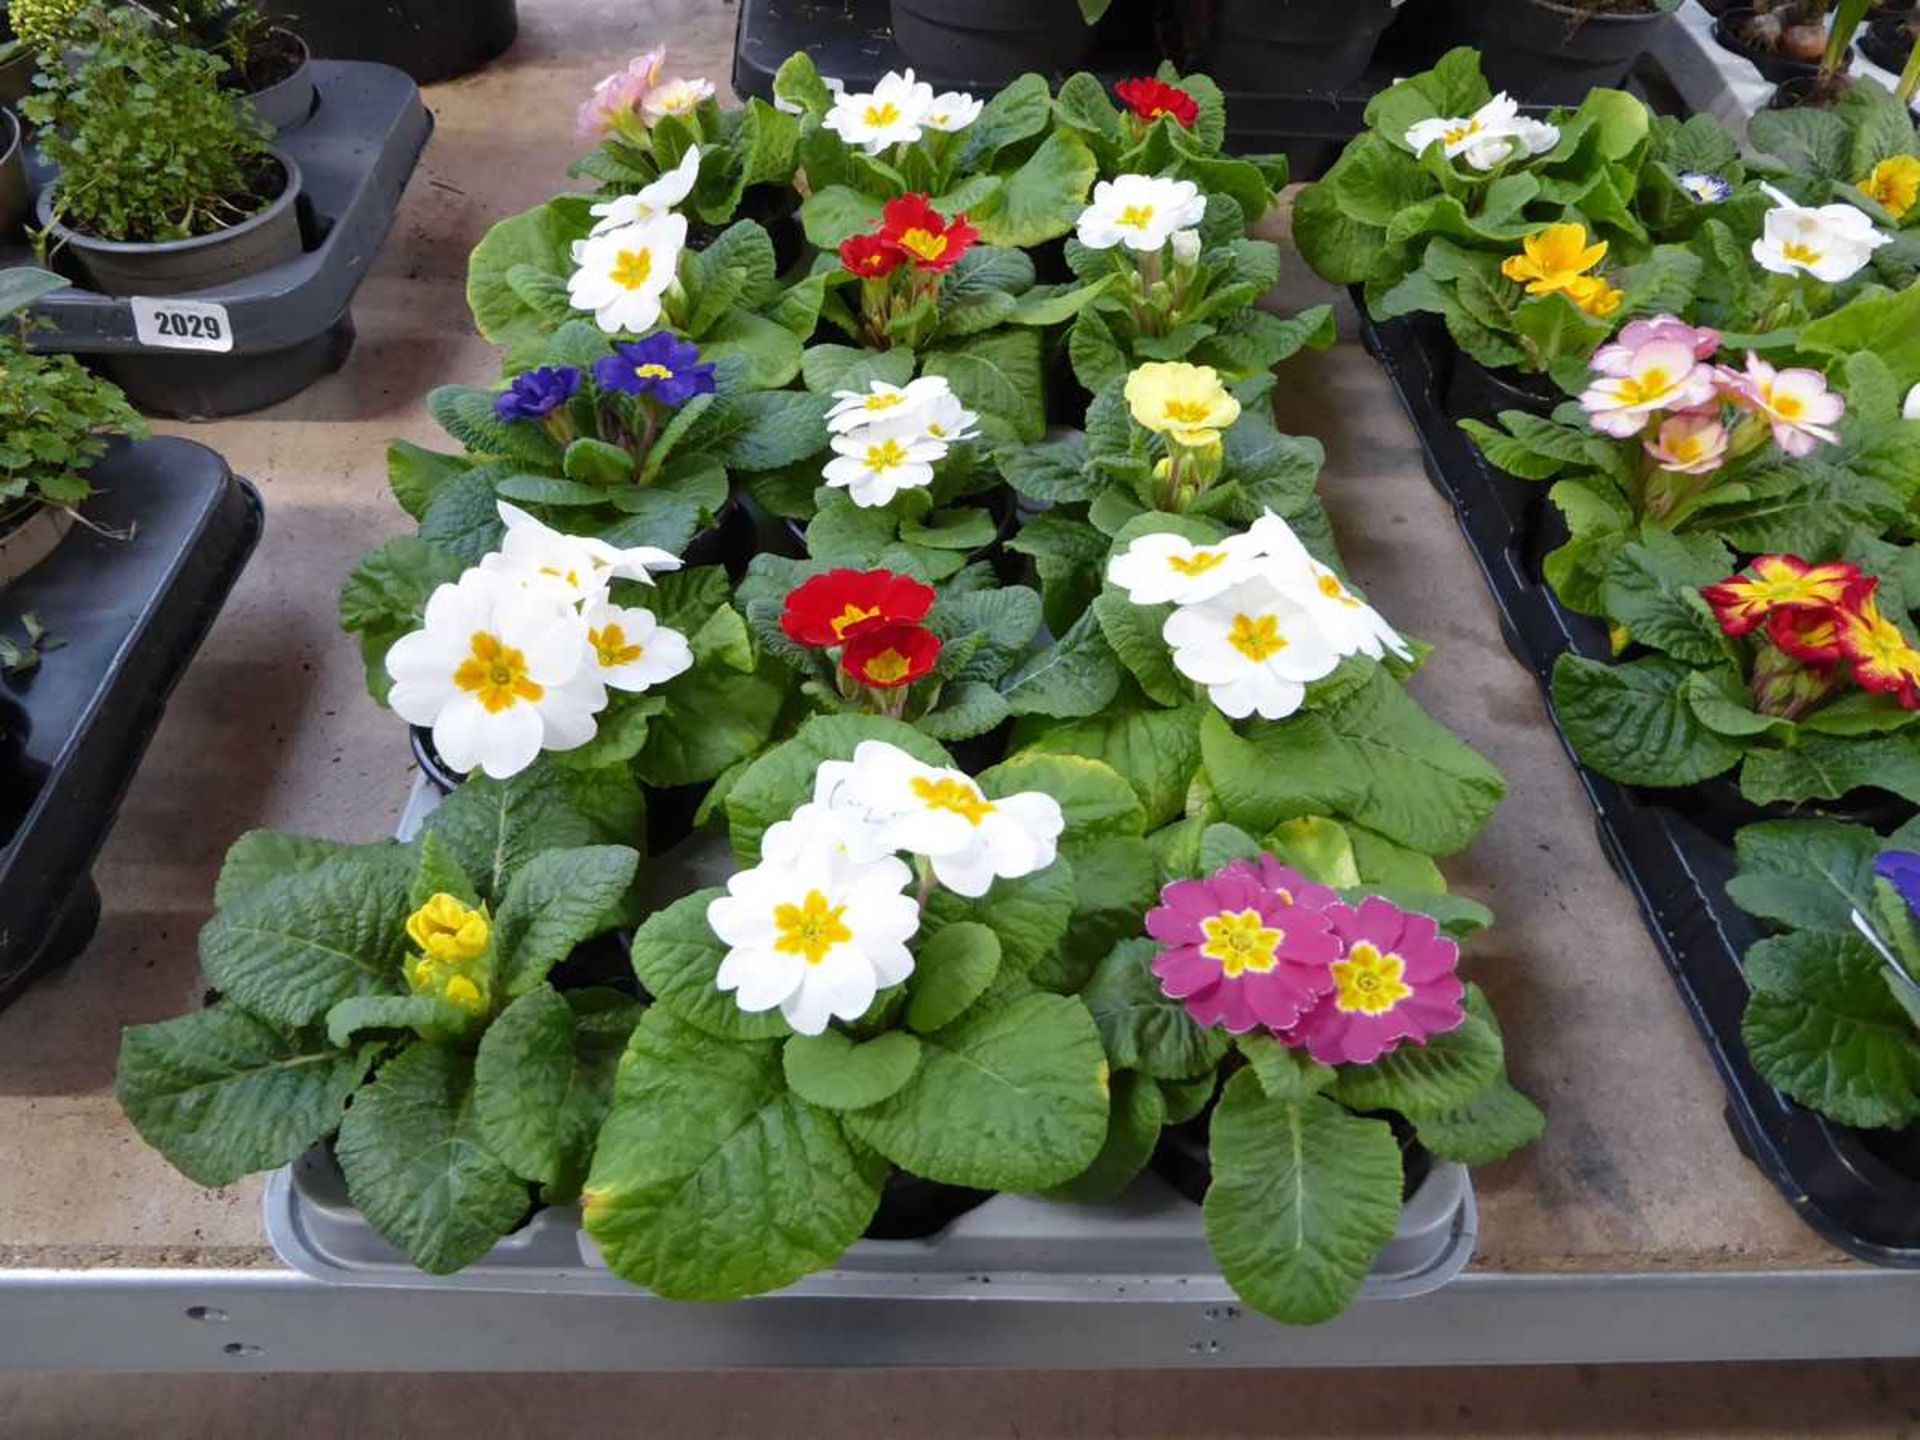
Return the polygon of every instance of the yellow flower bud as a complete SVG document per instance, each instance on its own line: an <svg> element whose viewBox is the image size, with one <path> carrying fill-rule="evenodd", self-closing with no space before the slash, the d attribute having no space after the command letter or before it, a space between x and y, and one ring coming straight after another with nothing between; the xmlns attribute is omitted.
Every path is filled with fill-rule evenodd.
<svg viewBox="0 0 1920 1440"><path fill-rule="evenodd" d="M477 985L466 976L456 974L448 980L442 992L442 998L448 1002L473 1013L478 1013L486 1009L486 999Z"/></svg>
<svg viewBox="0 0 1920 1440"><path fill-rule="evenodd" d="M439 892L411 916L406 923L407 933L425 957L439 965L453 965L476 959L485 954L490 942L490 924L484 909L469 907L452 895Z"/></svg>

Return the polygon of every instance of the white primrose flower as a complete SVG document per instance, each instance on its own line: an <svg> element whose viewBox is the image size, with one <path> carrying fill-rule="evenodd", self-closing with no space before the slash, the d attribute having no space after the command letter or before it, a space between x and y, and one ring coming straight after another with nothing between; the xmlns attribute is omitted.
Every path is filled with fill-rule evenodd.
<svg viewBox="0 0 1920 1440"><path fill-rule="evenodd" d="M1189 228L1176 231L1169 239L1175 261L1184 266L1192 266L1198 261L1202 253L1202 239L1197 229Z"/></svg>
<svg viewBox="0 0 1920 1440"><path fill-rule="evenodd" d="M692 79L672 78L652 88L642 102L642 113L649 126L668 116L684 116L693 114L701 103L715 95L715 87L711 81L703 78Z"/></svg>
<svg viewBox="0 0 1920 1440"><path fill-rule="evenodd" d="M652 573L678 570L684 562L663 549L646 545L622 549L595 537L574 536L555 530L514 505L501 500L496 507L507 530L500 550L483 557L478 569L501 576L530 590L578 607L599 600L613 579L629 579L652 584Z"/></svg>
<svg viewBox="0 0 1920 1440"><path fill-rule="evenodd" d="M1920 384L1916 384L1908 394L1905 400L1902 413L1905 420L1920 420Z"/></svg>
<svg viewBox="0 0 1920 1440"><path fill-rule="evenodd" d="M930 84L915 81L911 68L902 73L887 72L870 92L841 92L822 124L837 133L846 145L861 145L869 155L875 155L897 143L918 141L935 98Z"/></svg>
<svg viewBox="0 0 1920 1440"><path fill-rule="evenodd" d="M996 878L1016 879L1052 865L1065 822L1059 803L1043 792L1025 792L995 800L987 798L973 779L962 772L925 765L891 743L869 740L860 743L851 761L824 761L816 775L815 801L846 817L850 826L868 828L875 844L927 857L940 884L972 899L984 895Z"/></svg>
<svg viewBox="0 0 1920 1440"><path fill-rule="evenodd" d="M1240 536L1212 545L1199 545L1171 532L1152 532L1135 538L1126 551L1110 560L1106 578L1126 591L1132 603L1145 606L1171 602L1184 605L1208 600L1253 576L1255 554Z"/></svg>
<svg viewBox="0 0 1920 1440"><path fill-rule="evenodd" d="M817 851L780 863L768 862L730 877L727 894L710 902L706 918L715 935L730 947L715 976L718 990L733 993L741 1010L754 1014L778 1007L795 1031L812 1036L823 1032L831 1019L856 1020L869 1009L879 991L906 981L915 965L906 943L919 929L920 911L914 897L901 893L913 877L908 866L894 855L860 865L830 851Z"/></svg>
<svg viewBox="0 0 1920 1440"><path fill-rule="evenodd" d="M1273 721L1292 715L1304 701L1306 685L1333 672L1341 658L1306 607L1264 577L1257 577L1208 601L1179 608L1164 622L1163 636L1172 649L1174 666L1185 676L1207 687L1214 706L1233 719L1256 714Z"/></svg>
<svg viewBox="0 0 1920 1440"><path fill-rule="evenodd" d="M1560 132L1555 126L1520 116L1517 102L1503 91L1469 117L1455 118L1437 117L1416 123L1405 133L1405 143L1418 156L1435 144L1440 144L1447 158L1464 157L1470 167L1484 172L1517 155L1523 158L1545 153L1559 144Z"/></svg>
<svg viewBox="0 0 1920 1440"><path fill-rule="evenodd" d="M431 727L435 749L451 768L506 779L527 768L543 750L564 751L586 744L596 732L595 714L607 704L605 688L587 661L587 627L575 610L553 597L530 591L508 578L476 568L435 590L425 609L423 628L404 636L389 650L385 664L394 682L388 699L393 711L409 723Z"/></svg>
<svg viewBox="0 0 1920 1440"><path fill-rule="evenodd" d="M946 456L947 446L901 424L867 426L850 433L834 436L830 442L836 456L824 466L823 476L828 486L846 489L856 506L869 509L884 506L903 490L928 486L934 478L934 465Z"/></svg>
<svg viewBox="0 0 1920 1440"><path fill-rule="evenodd" d="M781 866L797 865L805 856L831 852L852 865L865 864L893 854L878 826L850 808L835 809L822 798L802 804L792 816L769 827L761 841L762 864ZM816 771L816 791L821 789L820 774Z"/></svg>
<svg viewBox="0 0 1920 1440"><path fill-rule="evenodd" d="M590 234L598 236L663 216L687 198L697 181L701 159L699 146L689 146L677 166L634 194L619 196L610 201L594 205L590 212L598 219Z"/></svg>
<svg viewBox="0 0 1920 1440"><path fill-rule="evenodd" d="M656 616L645 608L615 606L603 598L588 606L583 617L587 626L588 661L603 684L614 689L638 693L668 681L689 670L694 662L687 637L677 631L660 625Z"/></svg>
<svg viewBox="0 0 1920 1440"><path fill-rule="evenodd" d="M1353 593L1333 571L1315 559L1284 520L1268 510L1250 528L1245 537L1261 561L1260 572L1274 585L1306 608L1320 632L1341 658L1356 653L1379 661L1389 649L1402 660L1412 661L1414 653L1400 634L1372 607Z"/></svg>
<svg viewBox="0 0 1920 1440"><path fill-rule="evenodd" d="M921 122L924 127L946 133L956 132L972 124L984 109L984 102L965 92L950 91L941 93L932 100Z"/></svg>
<svg viewBox="0 0 1920 1440"><path fill-rule="evenodd" d="M1101 181L1095 186L1091 201L1078 219L1076 232L1079 242L1091 249L1104 250L1122 244L1138 252L1158 252L1177 232L1199 225L1205 214L1205 199L1194 182L1126 173L1112 181Z"/></svg>
<svg viewBox="0 0 1920 1440"><path fill-rule="evenodd" d="M1786 275L1806 273L1826 283L1838 283L1851 277L1868 263L1875 249L1893 242L1893 237L1877 230L1865 213L1845 203L1812 207L1802 206L1771 185L1761 186L1776 206L1765 214L1763 234L1751 246L1754 261L1769 272Z"/></svg>
<svg viewBox="0 0 1920 1440"><path fill-rule="evenodd" d="M645 332L660 320L662 294L675 280L678 261L686 242L688 223L683 215L669 213L576 241L571 255L576 268L568 284L572 308L591 312L605 333Z"/></svg>
<svg viewBox="0 0 1920 1440"><path fill-rule="evenodd" d="M926 438L947 445L977 438L979 415L963 406L944 377L922 377L910 383L909 390L916 386L926 386L920 409L921 434Z"/></svg>
<svg viewBox="0 0 1920 1440"><path fill-rule="evenodd" d="M921 376L900 387L874 379L866 392L846 390L834 391L835 403L828 412L827 421L830 434L851 435L874 426L890 427L892 432L911 433L947 444L975 437L978 415L962 406L944 376Z"/></svg>

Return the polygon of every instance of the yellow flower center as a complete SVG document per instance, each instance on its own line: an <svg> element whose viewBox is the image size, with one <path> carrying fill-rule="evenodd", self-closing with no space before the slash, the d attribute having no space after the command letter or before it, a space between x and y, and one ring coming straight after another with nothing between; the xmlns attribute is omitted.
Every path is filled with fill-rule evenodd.
<svg viewBox="0 0 1920 1440"><path fill-rule="evenodd" d="M615 283L628 290L636 290L648 283L653 267L653 259L649 248L635 251L619 251L611 277Z"/></svg>
<svg viewBox="0 0 1920 1440"><path fill-rule="evenodd" d="M1762 397L1766 406L1777 418L1790 423L1797 421L1805 415L1807 407L1804 398L1793 394L1777 394L1770 383L1762 388Z"/></svg>
<svg viewBox="0 0 1920 1440"><path fill-rule="evenodd" d="M1374 1016L1385 1014L1415 992L1404 981L1405 962L1400 956L1382 951L1372 943L1363 941L1351 946L1346 958L1332 966L1336 986L1335 1005L1343 1013L1358 1013Z"/></svg>
<svg viewBox="0 0 1920 1440"><path fill-rule="evenodd" d="M1782 255L1787 261L1807 266L1815 265L1823 258L1821 253L1806 243L1798 241L1789 241L1782 245Z"/></svg>
<svg viewBox="0 0 1920 1440"><path fill-rule="evenodd" d="M890 647L870 657L863 667L865 675L873 681L883 684L893 684L905 678L911 672L911 661L897 650Z"/></svg>
<svg viewBox="0 0 1920 1440"><path fill-rule="evenodd" d="M853 935L842 919L846 906L830 906L826 897L818 890L810 890L799 905L783 904L776 907L774 919L779 934L774 947L780 953L802 955L809 965L819 965L836 945L852 941Z"/></svg>
<svg viewBox="0 0 1920 1440"><path fill-rule="evenodd" d="M1179 425L1202 425L1209 419L1211 408L1207 400L1173 397L1164 401L1163 412L1166 419Z"/></svg>
<svg viewBox="0 0 1920 1440"><path fill-rule="evenodd" d="M1628 375L1619 380L1617 390L1621 403L1626 406L1635 406L1648 404L1664 398L1673 386L1673 378L1665 369L1655 366L1638 376Z"/></svg>
<svg viewBox="0 0 1920 1440"><path fill-rule="evenodd" d="M617 624L609 624L603 629L589 629L589 640L600 665L605 668L616 668L637 662L644 656L643 645L628 642L623 627Z"/></svg>
<svg viewBox="0 0 1920 1440"><path fill-rule="evenodd" d="M899 245L923 261L937 261L945 252L950 244L945 234L932 232L922 228L908 228L899 237Z"/></svg>
<svg viewBox="0 0 1920 1440"><path fill-rule="evenodd" d="M543 687L529 678L524 654L518 649L506 646L492 633L481 631L471 635L469 656L460 663L453 677L458 689L475 695L488 712L496 714L511 708L520 701L539 702L544 694Z"/></svg>
<svg viewBox="0 0 1920 1440"><path fill-rule="evenodd" d="M1481 122L1476 119L1470 119L1464 123L1444 132L1443 143L1449 147L1457 145L1480 133L1483 128Z"/></svg>
<svg viewBox="0 0 1920 1440"><path fill-rule="evenodd" d="M1225 563L1228 557L1224 550L1198 550L1191 556L1169 555L1168 566L1177 573L1190 578L1202 575Z"/></svg>
<svg viewBox="0 0 1920 1440"><path fill-rule="evenodd" d="M467 906L456 897L443 892L434 895L408 918L405 932L429 961L438 964L456 964L477 958L486 952L491 927L484 910Z"/></svg>
<svg viewBox="0 0 1920 1440"><path fill-rule="evenodd" d="M922 776L913 778L910 784L912 790L928 809L946 811L960 815L977 828L989 814L993 814L997 807L983 796L972 783L949 777L931 780Z"/></svg>
<svg viewBox="0 0 1920 1440"><path fill-rule="evenodd" d="M1206 938L1200 950L1203 955L1220 963L1225 976L1232 980L1246 973L1269 973L1278 963L1278 948L1285 938L1282 930L1266 926L1257 910L1248 909L1238 912L1223 912L1202 920L1202 931Z"/></svg>
<svg viewBox="0 0 1920 1440"><path fill-rule="evenodd" d="M879 607L861 608L850 602L839 616L833 618L830 624L836 638L844 638L850 628L881 615Z"/></svg>
<svg viewBox="0 0 1920 1440"><path fill-rule="evenodd" d="M654 362L649 362L635 367L634 374L636 378L645 379L673 379L673 371L667 366Z"/></svg>
<svg viewBox="0 0 1920 1440"><path fill-rule="evenodd" d="M864 459L868 469L876 473L881 473L904 464L907 458L905 451L897 440L889 439L880 444L869 446Z"/></svg>
<svg viewBox="0 0 1920 1440"><path fill-rule="evenodd" d="M571 568L564 571L554 566L542 566L538 572L542 575L552 578L564 580L569 586L578 588L581 583L578 572Z"/></svg>
<svg viewBox="0 0 1920 1440"><path fill-rule="evenodd" d="M900 111L891 101L876 105L869 105L864 112L864 122L870 127L878 129L896 125L901 119Z"/></svg>
<svg viewBox="0 0 1920 1440"><path fill-rule="evenodd" d="M1321 573L1317 579L1317 586L1323 597L1336 602L1348 608L1358 608L1361 602L1351 595L1336 577L1328 573Z"/></svg>
<svg viewBox="0 0 1920 1440"><path fill-rule="evenodd" d="M1151 224L1155 213L1155 207L1151 204L1127 206L1118 218L1117 224L1128 228L1145 229Z"/></svg>
<svg viewBox="0 0 1920 1440"><path fill-rule="evenodd" d="M1231 645L1253 663L1261 663L1286 648L1290 642L1280 633L1278 618L1270 614L1256 618L1236 613L1228 637Z"/></svg>
<svg viewBox="0 0 1920 1440"><path fill-rule="evenodd" d="M864 400L863 407L867 412L881 412L895 408L903 403L906 398L904 392L869 394Z"/></svg>

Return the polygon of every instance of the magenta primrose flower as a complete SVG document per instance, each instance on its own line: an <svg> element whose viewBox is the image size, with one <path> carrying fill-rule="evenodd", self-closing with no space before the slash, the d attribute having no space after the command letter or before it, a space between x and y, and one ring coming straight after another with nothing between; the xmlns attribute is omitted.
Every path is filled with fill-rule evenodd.
<svg viewBox="0 0 1920 1440"><path fill-rule="evenodd" d="M1207 879L1177 882L1162 890L1162 904L1146 914L1146 932L1164 947L1152 967L1168 997L1181 1000L1197 1023L1241 1034L1263 1026L1278 1032L1295 1025L1335 985L1332 965L1343 950L1329 917L1335 894L1274 863L1273 871L1242 861Z"/></svg>
<svg viewBox="0 0 1920 1440"><path fill-rule="evenodd" d="M1330 965L1333 985L1329 993L1281 1039L1292 1048L1305 1048L1314 1060L1327 1065L1371 1063L1408 1040L1423 1043L1464 1023L1464 987L1457 975L1458 947L1430 917L1404 911L1381 897L1369 897L1357 908L1339 904L1328 912L1345 952Z"/></svg>

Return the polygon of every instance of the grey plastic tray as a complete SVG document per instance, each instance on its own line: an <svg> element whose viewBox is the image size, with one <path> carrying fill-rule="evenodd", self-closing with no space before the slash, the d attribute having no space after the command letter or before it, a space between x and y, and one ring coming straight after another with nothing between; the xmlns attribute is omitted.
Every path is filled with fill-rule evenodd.
<svg viewBox="0 0 1920 1440"><path fill-rule="evenodd" d="M37 349L100 356L108 371L142 409L191 418L240 413L285 399L343 361L352 341L350 302L378 251L434 125L415 83L399 70L374 63L314 61L312 68L319 101L311 119L275 142L299 164L304 178L300 215L306 247L300 257L230 285L175 298L224 306L232 349L222 353L156 348L140 341L132 300L75 288L46 297L31 312L43 325L32 337ZM30 252L0 250L0 265L31 262Z"/></svg>
<svg viewBox="0 0 1920 1440"><path fill-rule="evenodd" d="M987 1291L1011 1299L1185 1301L1232 1303L1235 1295L1212 1261L1198 1207L1148 1173L1114 1206L1082 1206L1011 1195L997 1196L927 1240L861 1241L848 1251L839 1267L807 1278L783 1294L833 1298L977 1298ZM316 1149L268 1178L263 1209L270 1243L283 1262L316 1280L342 1285L573 1294L639 1294L631 1284L608 1272L573 1208L544 1209L475 1264L454 1276L428 1277L374 1231L354 1208L337 1167L324 1149ZM1468 1170L1458 1164L1438 1162L1403 1210L1397 1235L1378 1259L1362 1291L1362 1300L1408 1299L1436 1291L1460 1274L1473 1256L1478 1217ZM726 850L696 839L655 864L656 885L680 893L725 876ZM396 830L399 839L411 839L441 797L418 773Z"/></svg>

